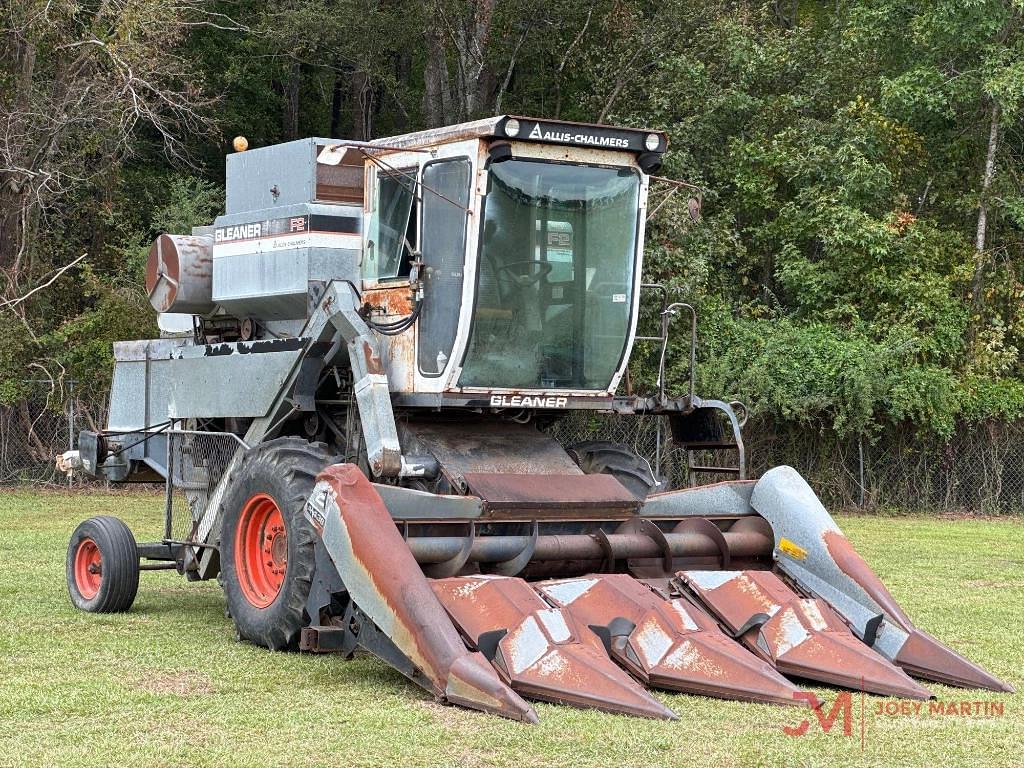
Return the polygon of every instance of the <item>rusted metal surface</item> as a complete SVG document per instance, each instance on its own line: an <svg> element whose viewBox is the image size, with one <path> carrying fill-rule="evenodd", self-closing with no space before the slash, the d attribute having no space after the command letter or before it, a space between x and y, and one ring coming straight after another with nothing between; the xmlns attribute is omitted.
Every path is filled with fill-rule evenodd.
<svg viewBox="0 0 1024 768"><path fill-rule="evenodd" d="M840 570L856 582L881 609L902 628L910 633L914 627L912 622L861 556L855 551L847 538L837 530L825 529L820 535L827 551Z"/></svg>
<svg viewBox="0 0 1024 768"><path fill-rule="evenodd" d="M157 312L167 312L193 314L206 314L213 311L212 288L212 237L161 234L154 241L149 252L145 280L146 289L152 305Z"/></svg>
<svg viewBox="0 0 1024 768"><path fill-rule="evenodd" d="M649 561L657 561L652 577L668 578L673 572L665 572L665 557L667 548L674 568L691 567L717 568L729 563L771 562L771 542L759 525L747 525L736 531L739 524L724 532L711 533L712 523L705 521L707 528L696 529L695 520L678 526L675 530L656 535L651 520L640 530L613 533L579 534L543 533L539 535L490 535L412 536L406 541L417 562L426 565L444 562L467 552L465 562L491 564L511 561L527 548L531 550L529 564L580 562L591 563L589 570L612 570L615 564L638 561L637 575L652 576L645 564Z"/></svg>
<svg viewBox="0 0 1024 768"><path fill-rule="evenodd" d="M800 690L774 670L772 666L747 651L721 632L716 622L691 603L681 599L665 600L642 583L626 574L609 574L540 583L533 586L549 603L561 608L580 625L591 627L605 636L608 651L616 661L646 684L662 688L722 698L790 705L803 704L795 695Z"/></svg>
<svg viewBox="0 0 1024 768"><path fill-rule="evenodd" d="M488 575L452 578L430 581L434 591L468 642L492 658L493 665L514 689L525 696L547 701L659 719L674 719L675 715L614 664L606 655L597 636L585 627L581 627L561 610L549 607L525 581L509 577Z"/></svg>
<svg viewBox="0 0 1024 768"><path fill-rule="evenodd" d="M307 503L306 514L323 539L326 549L354 603L420 672L410 678L436 696L458 704L529 722L537 722L536 712L500 679L481 657L468 651L401 537L376 490L357 467L349 464L337 464L324 469Z"/></svg>
<svg viewBox="0 0 1024 768"><path fill-rule="evenodd" d="M463 476L467 473L507 472L522 475L546 474L583 475L582 471L555 439L536 430L533 426L504 421L500 422L486 421L434 422L428 423L411 421L404 425L404 442L411 453L430 453L438 459L442 472L456 489L465 490Z"/></svg>
<svg viewBox="0 0 1024 768"><path fill-rule="evenodd" d="M897 653L894 662L914 676L962 687L987 689L1000 692L1014 692L1013 687L982 669L926 633L917 629L890 593L847 539L839 531L825 530L822 535L825 546L839 568L867 593L909 636Z"/></svg>
<svg viewBox="0 0 1024 768"><path fill-rule="evenodd" d="M681 580L723 624L749 648L785 674L878 694L921 699L930 699L930 692L915 682L902 671L856 638L823 600L801 598L771 571L685 571L678 574Z"/></svg>
<svg viewBox="0 0 1024 768"><path fill-rule="evenodd" d="M896 657L895 662L909 674L949 685L970 688L982 688L998 692L1015 693L1013 686L997 678L955 652L930 635L918 629L913 629Z"/></svg>
<svg viewBox="0 0 1024 768"><path fill-rule="evenodd" d="M751 506L771 524L778 568L804 591L815 595L829 604L863 641L884 657L916 676L952 685L982 688L1000 692L1013 691L1012 687L916 628L905 612L840 530L805 480L793 468L782 466L768 471L756 484L751 496Z"/></svg>
<svg viewBox="0 0 1024 768"><path fill-rule="evenodd" d="M401 285L369 288L363 291L362 296L365 305L389 318L409 315L413 310L413 292L407 283Z"/></svg>
<svg viewBox="0 0 1024 768"><path fill-rule="evenodd" d="M563 517L574 514L600 517L630 515L638 509L639 501L612 476L604 474L583 475L491 473L476 473L466 472L463 477L470 492L483 500L485 517L499 515L504 519Z"/></svg>

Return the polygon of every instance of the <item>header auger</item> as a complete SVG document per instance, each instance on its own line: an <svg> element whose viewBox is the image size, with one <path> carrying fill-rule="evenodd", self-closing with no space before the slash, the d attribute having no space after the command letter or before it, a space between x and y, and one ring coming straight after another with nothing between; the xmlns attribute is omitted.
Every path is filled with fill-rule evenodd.
<svg viewBox="0 0 1024 768"><path fill-rule="evenodd" d="M226 213L188 235L161 234L151 249L146 284L162 330L160 339L117 343L109 420L103 432L84 432L62 464L117 482L162 479L167 484L164 538L142 545L114 518L86 520L71 539L67 577L73 603L87 611L127 611L136 594L140 558L195 580L219 578L240 638L271 648L340 653L371 652L441 700L533 723L532 699L655 718L675 717L647 688L774 704L800 704L798 679L921 699L931 694L913 678L1001 691L1011 688L916 628L842 534L800 475L784 466L747 480L739 405L695 394L696 314L641 279L648 189L668 144L663 133L504 116L365 143L311 138L228 156ZM574 411L663 417L675 444L689 452L691 487L672 489L645 458L623 444L594 441L562 446L545 428ZM688 320L691 383L681 397L667 392L663 364L675 316ZM617 394L636 340L656 345L662 367L655 392ZM641 303L654 299L661 330L654 336L637 335ZM696 461L710 452L736 460Z"/></svg>

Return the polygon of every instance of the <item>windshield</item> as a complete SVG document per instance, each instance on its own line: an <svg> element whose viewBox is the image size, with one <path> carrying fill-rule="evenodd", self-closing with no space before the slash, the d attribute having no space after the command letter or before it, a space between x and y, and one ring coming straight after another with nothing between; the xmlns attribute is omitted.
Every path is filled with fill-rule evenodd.
<svg viewBox="0 0 1024 768"><path fill-rule="evenodd" d="M630 323L637 234L639 175L630 168L596 167L517 159L491 165L485 202L476 300L470 337L460 382L461 386L495 388L607 389L623 355Z"/></svg>

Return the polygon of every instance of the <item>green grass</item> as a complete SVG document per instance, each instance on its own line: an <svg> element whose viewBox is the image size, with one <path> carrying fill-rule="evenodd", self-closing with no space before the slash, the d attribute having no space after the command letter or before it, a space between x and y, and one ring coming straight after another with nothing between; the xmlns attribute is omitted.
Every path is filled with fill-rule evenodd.
<svg viewBox="0 0 1024 768"><path fill-rule="evenodd" d="M665 724L538 703L541 725L532 727L437 704L379 661L268 652L236 641L216 583L189 583L172 572L144 572L138 598L131 613L106 617L73 611L63 583L66 539L80 519L97 514L121 515L142 538L159 536L161 500L153 495L29 493L0 491L0 690L0 765L333 765L514 766L809 765L1024 765L1024 716L1019 695L999 695L930 685L939 699L1003 702L1003 716L875 716L872 711L885 699L867 696L865 749L860 744L860 699L855 697L854 736L822 732L814 723L805 737L788 737L782 729L801 720L800 710L659 693L681 718ZM918 624L1021 689L1024 654L1024 526L1021 522L857 517L840 518L842 527ZM830 704L837 692L817 689Z"/></svg>

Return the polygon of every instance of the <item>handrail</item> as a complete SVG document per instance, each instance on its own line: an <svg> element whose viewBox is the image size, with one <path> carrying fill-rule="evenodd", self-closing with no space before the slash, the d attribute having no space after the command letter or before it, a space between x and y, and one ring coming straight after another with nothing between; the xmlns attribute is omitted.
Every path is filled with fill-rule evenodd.
<svg viewBox="0 0 1024 768"><path fill-rule="evenodd" d="M684 302L668 303L668 291L664 285L656 283L642 283L639 288L658 291L661 295L661 306L659 313L661 324L661 335L657 337L649 336L636 336L633 340L654 341L661 341L661 347L659 357L657 383L659 404L664 405L667 401L665 374L665 366L671 318L676 316L680 310L688 310L691 318L691 329L689 371L689 400L693 401L695 393L696 357L697 333L697 318L696 311L692 305Z"/></svg>

